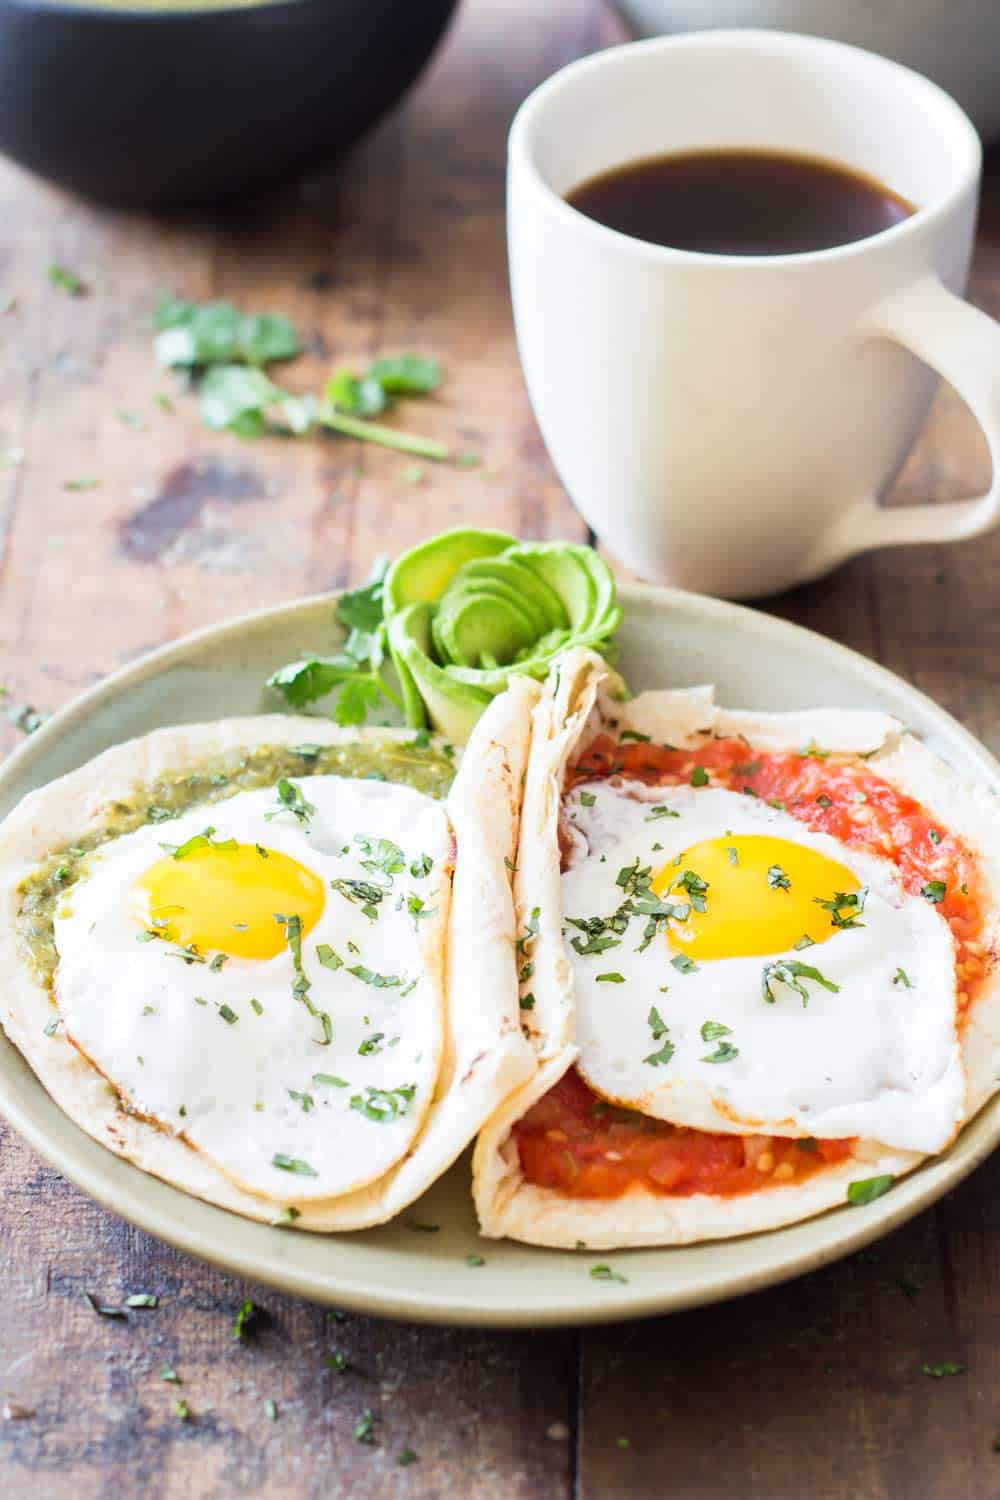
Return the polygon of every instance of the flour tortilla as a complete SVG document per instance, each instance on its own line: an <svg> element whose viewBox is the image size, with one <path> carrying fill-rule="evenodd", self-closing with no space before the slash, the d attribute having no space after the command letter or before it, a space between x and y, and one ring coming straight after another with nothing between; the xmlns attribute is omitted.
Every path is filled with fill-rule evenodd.
<svg viewBox="0 0 1000 1500"><path fill-rule="evenodd" d="M520 679L487 709L465 748L446 805L456 845L445 963L446 1028L444 1049L434 1100L411 1152L379 1181L344 1196L302 1204L294 1227L322 1232L357 1229L383 1222L404 1209L450 1166L501 1101L535 1074L537 1058L520 1030L516 974L513 962L514 916L508 864L515 862L521 787L527 759L531 710L540 690L536 684ZM115 1091L59 1031L50 1037L43 1030L56 1013L47 989L34 978L18 947L19 885L49 852L104 826L106 806L165 775L182 775L227 752L260 745L410 743L413 731L387 729L343 730L316 718L270 715L162 729L112 748L84 766L26 797L0 827L0 966L6 980L0 1011L3 1027L57 1103L83 1129L113 1152L193 1195L255 1219L273 1220L276 1206L239 1188L203 1155L166 1130L125 1111Z"/></svg>
<svg viewBox="0 0 1000 1500"><path fill-rule="evenodd" d="M967 1122L1000 1087L1000 802L990 791L966 783L891 716L871 711L839 710L765 714L719 709L710 687L649 692L624 702L621 683L594 653L574 649L557 662L535 709L515 882L518 929L523 935L537 909L538 938L526 947L535 968L522 987L534 994L534 1007L524 1014L542 1066L533 1079L502 1105L480 1133L474 1156L474 1198L483 1234L554 1247L605 1249L691 1243L776 1228L844 1204L849 1182L887 1174L899 1177L926 1158L869 1141L858 1141L853 1158L803 1181L730 1198L704 1194L673 1198L636 1189L615 1200L574 1199L524 1181L510 1129L574 1064L572 975L563 941L558 817L566 766L600 733L630 730L682 747L697 745L705 734L746 737L751 751L794 749L813 742L819 749L866 755L871 770L921 802L944 825L963 838L978 858L989 905L985 939L989 969L962 1037Z"/></svg>

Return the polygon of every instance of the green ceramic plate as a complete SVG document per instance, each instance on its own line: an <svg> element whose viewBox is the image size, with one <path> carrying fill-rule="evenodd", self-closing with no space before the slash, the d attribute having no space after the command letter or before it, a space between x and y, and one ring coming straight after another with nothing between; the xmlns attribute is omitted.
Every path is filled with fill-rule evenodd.
<svg viewBox="0 0 1000 1500"><path fill-rule="evenodd" d="M1000 1097L981 1112L946 1156L912 1174L871 1207L840 1209L791 1228L715 1244L604 1255L628 1280L623 1284L591 1280L592 1253L555 1252L479 1240L470 1200L468 1161L459 1162L406 1217L441 1226L436 1234L414 1232L401 1221L373 1231L329 1237L271 1229L188 1197L109 1154L62 1115L13 1047L0 1037L0 1106L12 1124L60 1171L109 1208L172 1245L245 1276L324 1303L391 1316L434 1322L509 1326L593 1322L659 1313L738 1295L813 1269L887 1232L933 1201L971 1171L1000 1142ZM900 716L967 778L997 786L1000 766L946 713L887 671L817 635L745 608L668 590L625 588L621 667L634 689L714 681L727 705L791 710L821 705L879 707ZM189 637L110 677L53 718L7 762L0 774L0 816L29 790L77 766L108 746L158 726L255 711L266 706L261 686L271 669L306 649L328 649L334 639L330 596L264 612ZM464 1258L472 1251L485 1256L485 1265L470 1269Z"/></svg>

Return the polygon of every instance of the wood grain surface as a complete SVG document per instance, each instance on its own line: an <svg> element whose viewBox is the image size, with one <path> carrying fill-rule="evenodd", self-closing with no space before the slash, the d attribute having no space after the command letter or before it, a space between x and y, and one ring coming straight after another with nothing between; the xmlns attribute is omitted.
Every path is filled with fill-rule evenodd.
<svg viewBox="0 0 1000 1500"><path fill-rule="evenodd" d="M1 305L0 394L0 664L10 703L51 710L120 664L189 630L250 608L360 579L374 558L456 521L502 526L533 537L585 534L549 466L523 392L510 321L503 238L503 137L516 104L547 72L617 35L596 0L469 0L430 72L405 105L337 171L285 195L215 215L161 221L97 210L0 166ZM744 1301L637 1325L541 1334L440 1331L347 1318L235 1281L136 1232L67 1185L8 1130L0 1129L0 1467L0 1495L50 1500L143 1496L147 1500L237 1496L578 1497L931 1500L1000 1495L1000 1162L988 1163L950 1197L869 1252ZM148 320L159 288L287 313L308 333L308 355L294 367L294 382L313 387L332 364L408 347L438 355L448 374L439 400L410 408L411 425L483 457L478 468L433 467L414 485L408 459L344 441L248 444L204 430L189 399L161 409ZM1000 535L959 547L900 550L859 560L817 585L768 605L882 661L947 706L995 751L1000 749ZM898 499L969 494L989 477L984 447L960 401L945 391L898 488ZM1000 160L989 162L972 297L1000 316ZM84 1291L114 1305L133 1292L155 1292L160 1304L117 1321L93 1313ZM88 296L68 297L46 279L50 262L69 265L87 282ZM248 1337L233 1338L234 1317L246 1297L262 1309ZM353 1436L364 1410L374 1414L373 1444ZM961 1373L935 1380L923 1364L961 1364Z"/></svg>

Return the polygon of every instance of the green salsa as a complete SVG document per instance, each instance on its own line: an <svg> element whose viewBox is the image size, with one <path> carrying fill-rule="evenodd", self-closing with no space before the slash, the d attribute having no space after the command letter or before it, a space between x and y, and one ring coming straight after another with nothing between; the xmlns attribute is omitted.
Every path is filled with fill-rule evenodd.
<svg viewBox="0 0 1000 1500"><path fill-rule="evenodd" d="M280 778L320 774L384 780L404 784L439 799L446 795L455 773L454 761L437 749L403 742L365 743L359 742L338 745L262 746L207 761L197 772L177 777L161 777L149 785L137 786L131 800L108 803L103 826L78 841L53 850L21 885L20 934L25 955L38 981L50 985L59 958L53 933L56 904L81 875L86 857L101 845L150 823L165 823L193 808L221 802L239 792L275 785Z"/></svg>

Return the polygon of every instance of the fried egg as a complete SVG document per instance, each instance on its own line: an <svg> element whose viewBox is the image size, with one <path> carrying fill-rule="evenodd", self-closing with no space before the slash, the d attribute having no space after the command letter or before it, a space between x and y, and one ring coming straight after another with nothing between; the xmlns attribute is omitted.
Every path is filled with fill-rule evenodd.
<svg viewBox="0 0 1000 1500"><path fill-rule="evenodd" d="M955 949L949 926L928 900L905 892L894 866L810 829L781 810L724 789L595 783L573 789L563 803L570 850L562 884L565 942L573 973L580 1072L601 1096L676 1124L714 1131L809 1137L864 1137L913 1151L937 1152L948 1143L963 1116L965 1082L956 1027Z"/></svg>
<svg viewBox="0 0 1000 1500"><path fill-rule="evenodd" d="M450 827L443 805L409 787L380 781L314 776L254 791L127 834L98 848L57 911L55 995L67 1036L116 1089L128 1108L181 1136L242 1188L279 1203L334 1197L379 1179L411 1149L431 1102L441 1062L444 1013L442 967L453 855Z"/></svg>

